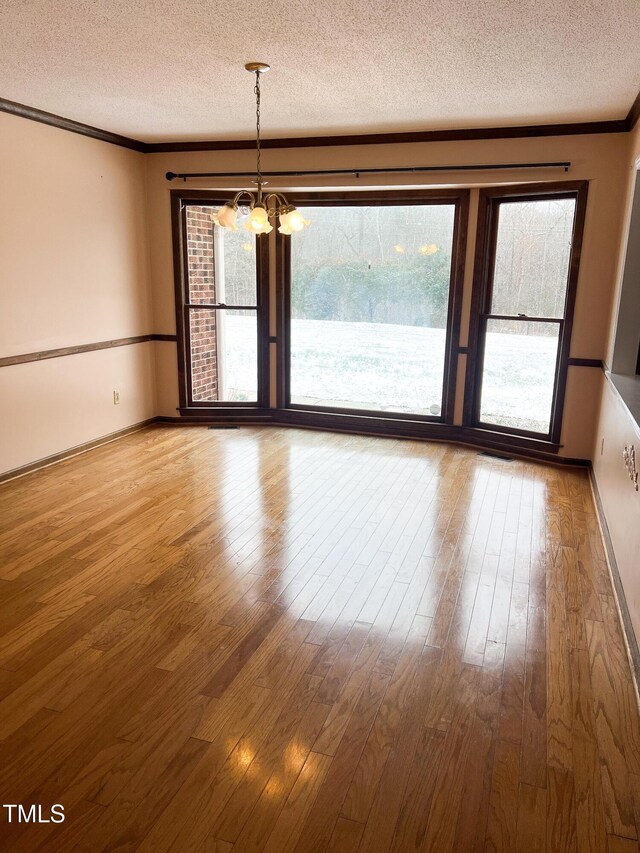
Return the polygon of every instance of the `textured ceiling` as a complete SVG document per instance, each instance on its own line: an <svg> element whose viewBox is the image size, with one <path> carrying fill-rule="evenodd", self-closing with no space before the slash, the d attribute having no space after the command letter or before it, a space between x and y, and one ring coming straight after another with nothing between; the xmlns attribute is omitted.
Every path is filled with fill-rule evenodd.
<svg viewBox="0 0 640 853"><path fill-rule="evenodd" d="M640 0L436 0L429 4L419 0L274 0L217 3L189 0L0 0L0 96L145 141L245 138L253 136L253 81L242 66L248 60L268 61L274 70L263 81L263 135L268 136L371 132L615 119L624 118L640 87Z"/></svg>

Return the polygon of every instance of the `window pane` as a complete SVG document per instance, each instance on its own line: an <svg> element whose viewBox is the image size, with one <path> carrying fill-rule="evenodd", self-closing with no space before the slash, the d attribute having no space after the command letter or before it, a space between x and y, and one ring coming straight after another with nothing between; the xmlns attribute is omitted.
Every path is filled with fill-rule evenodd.
<svg viewBox="0 0 640 853"><path fill-rule="evenodd" d="M302 211L313 227L296 234L291 244L291 397L292 403L434 415L440 414L442 404L445 344L455 206L447 205L308 207Z"/></svg>
<svg viewBox="0 0 640 853"><path fill-rule="evenodd" d="M234 232L215 226L211 218L217 207L189 205L186 209L189 301L198 304L256 305L256 237L241 228Z"/></svg>
<svg viewBox="0 0 640 853"><path fill-rule="evenodd" d="M513 321L488 320L485 348L481 398L480 417L481 422L543 433L549 433L553 391L555 379L559 326L552 323L532 323Z"/></svg>
<svg viewBox="0 0 640 853"><path fill-rule="evenodd" d="M499 205L499 214L491 313L509 315L525 314L532 317L563 317L565 302L575 207L575 199L551 199L543 201L503 202Z"/></svg>
<svg viewBox="0 0 640 853"><path fill-rule="evenodd" d="M193 401L257 402L257 314L254 310L202 309L189 309L191 366L191 388Z"/></svg>

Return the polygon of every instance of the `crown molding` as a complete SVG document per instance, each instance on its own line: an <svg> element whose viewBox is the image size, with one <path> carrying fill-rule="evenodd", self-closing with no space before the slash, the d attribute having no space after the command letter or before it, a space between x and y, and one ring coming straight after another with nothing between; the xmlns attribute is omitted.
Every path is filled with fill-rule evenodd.
<svg viewBox="0 0 640 853"><path fill-rule="evenodd" d="M143 142L95 127L29 106L2 98L0 98L0 111L23 118L27 119L109 143L141 152L145 152L147 146Z"/></svg>
<svg viewBox="0 0 640 853"><path fill-rule="evenodd" d="M640 117L640 91L626 117L618 120L478 128L460 128L456 129L298 137L267 138L261 141L261 148L266 149L375 145L525 138L594 134L623 133L632 130ZM0 97L0 111L146 154L180 152L244 150L254 150L255 139L227 140L207 140L149 143L124 136Z"/></svg>
<svg viewBox="0 0 640 853"><path fill-rule="evenodd" d="M634 101L625 119L626 128L627 132L633 130L640 117L640 91Z"/></svg>
<svg viewBox="0 0 640 853"><path fill-rule="evenodd" d="M261 149L349 146L360 145L384 145L404 143L448 142L466 140L482 140L613 133L627 132L627 119L609 121L502 127L420 131L302 137L267 138L261 140ZM254 150L255 139L239 140L223 140L147 143L145 150L150 153L238 150Z"/></svg>

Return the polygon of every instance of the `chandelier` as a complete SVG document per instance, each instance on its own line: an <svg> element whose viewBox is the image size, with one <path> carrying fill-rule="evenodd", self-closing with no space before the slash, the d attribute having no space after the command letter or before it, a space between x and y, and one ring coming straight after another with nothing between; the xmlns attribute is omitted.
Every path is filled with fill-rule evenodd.
<svg viewBox="0 0 640 853"><path fill-rule="evenodd" d="M269 233L274 229L269 220L278 217L279 221L279 232L287 236L299 231L309 225L300 212L280 193L274 192L263 194L264 182L261 171L260 116L261 95L260 88L260 75L269 71L271 67L266 63L250 62L245 65L246 70L257 75L254 90L256 98L256 143L257 161L256 176L257 194L244 189L236 194L232 200L228 201L212 217L214 222L221 227L233 231L237 230L236 220L239 200L245 196L248 197L250 214L244 225L245 229L254 234Z"/></svg>

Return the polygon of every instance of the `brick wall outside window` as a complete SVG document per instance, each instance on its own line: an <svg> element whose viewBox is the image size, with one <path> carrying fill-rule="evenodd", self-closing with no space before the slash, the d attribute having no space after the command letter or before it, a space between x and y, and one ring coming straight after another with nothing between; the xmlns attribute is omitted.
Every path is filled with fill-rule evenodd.
<svg viewBox="0 0 640 853"><path fill-rule="evenodd" d="M191 303L212 303L216 302L213 237L214 224L211 219L211 207L189 205L186 211L189 297ZM218 397L218 386L216 344L216 311L189 309L190 325L192 394L193 401L216 401Z"/></svg>

